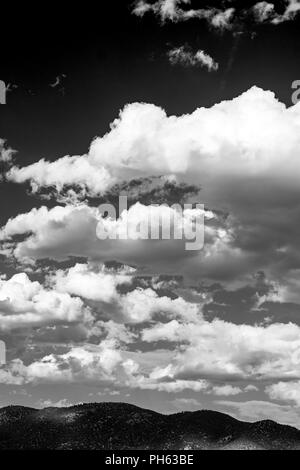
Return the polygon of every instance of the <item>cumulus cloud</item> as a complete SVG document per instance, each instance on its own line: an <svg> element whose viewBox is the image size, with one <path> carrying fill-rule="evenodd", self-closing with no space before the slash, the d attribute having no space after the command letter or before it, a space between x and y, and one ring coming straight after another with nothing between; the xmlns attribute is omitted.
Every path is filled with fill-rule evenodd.
<svg viewBox="0 0 300 470"><path fill-rule="evenodd" d="M250 380L259 381L279 378L286 379L299 377L299 328L294 325L272 325L265 327L244 327L222 322L207 322L199 319L182 327L189 331L184 335L174 337L174 329L169 328L170 333L167 337L167 327L164 334L151 338L151 342L155 345L155 340L174 340L177 345L176 350L155 348L150 351L136 350L132 347L138 340L138 336L129 336L125 333L124 326L110 323L107 336L96 345L89 344L73 347L61 354L52 353L32 361L26 366L22 360L13 360L1 370L0 379L1 383L14 384L59 382L64 383L82 382L97 383L112 383L116 386L161 391L171 393L180 393L186 390L219 396L231 396L258 390L256 386L244 383ZM273 399L287 400L298 403L297 387L299 383L295 380L290 382L279 382L268 387L265 392ZM236 379L245 384L241 386L235 385ZM150 339L144 335L144 341ZM126 345L131 344L130 350Z"/></svg>
<svg viewBox="0 0 300 470"><path fill-rule="evenodd" d="M87 186L90 188L89 192L91 195L100 194L104 192L115 182L106 169L102 167L95 167L87 156L65 156L53 162L48 162L43 159L38 162L23 168L12 167L7 175L8 179L20 183L27 181L31 182L32 189L35 193L41 187L54 187L59 192L66 186L77 186L85 195L85 189Z"/></svg>
<svg viewBox="0 0 300 470"><path fill-rule="evenodd" d="M292 306L282 304L289 299L297 300L300 259L299 229L295 223L300 216L299 191L300 105L288 108L277 100L273 93L254 87L242 95L209 108L202 108L183 116L169 116L158 106L137 103L126 106L107 134L94 140L87 156L65 157L54 162L41 161L26 168L13 167L7 175L10 180L31 183L35 190L54 186L58 192L68 189L94 195L106 192L101 201L115 200L121 187L130 193L130 207L112 217L105 217L100 209L85 202L49 208L41 207L9 219L0 231L2 253L34 268L39 260L72 263L63 267L48 269L44 280L33 281L24 273L0 280L0 326L6 333L21 327L31 329L30 341L37 340L38 346L20 355L1 370L0 382L15 384L50 382L69 383L77 382L100 383L168 393L180 393L186 390L206 396L232 396L257 390L259 380L269 383L264 392L273 399L282 399L298 403L300 332L298 324L285 323L275 310L279 305L290 313ZM108 234L122 234L128 225L135 228L148 221L151 200L184 200L201 184L200 196L208 205L200 212L205 221L205 243L203 251L189 252L184 248L184 240L142 240L134 236L128 239L99 238L99 226ZM184 274L185 280L193 278L193 290L158 280L137 279L141 272L145 275L159 273ZM186 224L191 228L191 215L198 213L195 207L186 211L180 221L174 208L160 206L154 209L160 217L159 225L172 214L173 228ZM265 269L268 276L259 275L253 288L243 289L239 286L255 272ZM199 279L230 283L231 290L222 287L199 285ZM118 261L123 266L110 268L102 262ZM70 167L83 165L86 171L72 173ZM229 309L235 305L236 317L225 316ZM87 259L76 263L71 261L73 256ZM242 316L254 313L248 322ZM175 181L171 189L165 185ZM145 182L146 175L154 175ZM140 192L144 200L138 202Z"/></svg>
<svg viewBox="0 0 300 470"><path fill-rule="evenodd" d="M78 254L78 249L83 256L87 256L95 250L97 218L97 209L86 206L69 206L63 207L59 206L49 209L43 206L38 209L33 209L27 213L19 215L9 220L3 229L1 237L2 240L12 240L14 236L23 235L27 235L24 240L19 243L10 245L10 243L4 245L4 251L8 252L13 248L14 256L19 259L35 259L39 258L66 259L70 256Z"/></svg>
<svg viewBox="0 0 300 470"><path fill-rule="evenodd" d="M191 321L196 319L200 314L200 304L196 304L188 302L181 298L171 299L165 296L159 296L156 292L151 289L143 289L139 288L130 292L125 296L122 297L120 303L122 307L121 307L128 321L135 323L136 322L140 322L140 323L151 320L155 314L160 314L164 313L166 317L180 317Z"/></svg>
<svg viewBox="0 0 300 470"><path fill-rule="evenodd" d="M294 182L296 173L292 170L293 165L298 165L297 153L299 148L299 105L288 108L277 100L272 92L254 87L233 100L222 102L210 108L199 108L189 115L168 117L163 109L152 104L134 103L126 106L111 126L111 131L93 141L88 155L76 157L64 157L53 162L47 162L43 160L23 168L13 167L7 175L9 179L20 183L30 181L35 188L56 185L58 189L65 185L76 184L83 185L93 193L105 191L114 179L129 179L135 176L170 174L180 175L187 180L205 181L207 186L212 179L242 179L246 177L281 181L288 176ZM77 176L74 179L73 167Z"/></svg>
<svg viewBox="0 0 300 470"><path fill-rule="evenodd" d="M170 356L170 352L161 350L141 353L127 351L118 338L106 338L96 345L86 343L82 346L72 347L66 352L61 354L55 353L44 356L25 365L23 361L19 359L11 361L0 370L0 383L20 385L24 384L57 383L75 383L96 384L133 387L155 389L169 391L169 384L156 384L156 379L151 377L152 366L159 361L162 365ZM189 382L178 381L180 390L189 388Z"/></svg>
<svg viewBox="0 0 300 470"><path fill-rule="evenodd" d="M116 347L116 340L103 340L99 346L89 345L88 344L82 347L76 347L63 354L51 354L33 362L27 366L20 360L9 363L1 372L4 383L24 383L75 382L94 382L108 381L112 379L112 372L118 365L122 365L122 358L121 354ZM18 375L18 382L17 381L16 375Z"/></svg>
<svg viewBox="0 0 300 470"><path fill-rule="evenodd" d="M264 1L254 4L253 9L255 17L258 22L264 22L270 20L270 18L274 16L275 12L274 11L274 4Z"/></svg>
<svg viewBox="0 0 300 470"><path fill-rule="evenodd" d="M7 330L17 328L32 326L38 326L47 324L64 323L69 323L83 321L87 321L90 317L90 313L79 298L72 297L68 294L46 289L37 281L32 282L24 272L13 276L9 280L4 279L0 280L0 326L1 330Z"/></svg>
<svg viewBox="0 0 300 470"><path fill-rule="evenodd" d="M297 402L300 356L300 328L294 324L239 325L219 320L207 321L202 310L206 300L188 301L179 296L172 298L158 293L149 287L136 287L131 277L135 274L129 268L120 268L114 272L92 265L77 264L73 267L53 273L46 280L46 288L36 281L30 281L26 274L19 274L1 281L1 327L7 330L22 326L39 328L34 337L44 339L39 329L49 326L86 323L87 331L74 347L75 338L73 333L61 352L31 354L25 359L14 359L1 369L0 383L21 385L28 383L113 383L118 386L172 393L178 393L188 390L216 396L231 396L258 390L252 382L281 380L267 387L265 391L271 398ZM98 317L96 304L100 302L106 316ZM132 287L126 293L118 292L118 286ZM86 343L93 338L95 344Z"/></svg>
<svg viewBox="0 0 300 470"><path fill-rule="evenodd" d="M255 87L231 101L225 101L210 108L199 108L190 115L168 117L162 109L153 105L136 103L126 106L112 126L112 131L102 138L95 139L90 148L90 157L93 161L108 167L113 171L127 167L138 172L192 175L195 171L198 182L221 172L223 176L242 177L246 175L260 177L265 176L274 177L284 170L292 177L292 170L286 167L286 159L290 159L296 164L295 152L298 148L299 142L297 135L299 106L286 109L285 105L277 101L273 93ZM114 160L110 162L113 154ZM271 120L273 125L268 125Z"/></svg>
<svg viewBox="0 0 300 470"><path fill-rule="evenodd" d="M41 208L9 220L2 230L1 238L9 240L3 247L4 253L13 253L19 259L36 259L43 258L65 259L69 256L83 256L95 259L115 259L127 264L134 263L169 272L179 271L193 279L201 274L203 278L214 280L229 280L262 270L275 280L281 279L283 272L289 285L285 298L297 298L297 289L294 281L300 268L299 247L299 229L294 222L300 215L298 175L300 142L300 104L288 108L276 99L272 92L255 87L230 101L224 101L210 108L202 108L183 116L169 116L160 108L154 105L137 103L126 106L107 134L94 140L86 157L70 157L87 161L94 177L80 180L86 191L96 194L99 189L93 179L99 168L104 170L112 181L129 180L134 177L170 175L190 185L202 185L199 198L206 201L208 207L214 207L228 214L228 218L214 215L212 222L206 221L205 245L203 251L189 256L181 243L154 243L150 240L127 241L99 240L95 235L99 220L97 209L86 205L70 205L51 209ZM23 169L13 167L7 178L27 182L39 188L45 183L38 170L40 166L57 178L56 163L63 166L69 159L65 157L52 163L41 161ZM150 210L142 205L136 204L129 209L134 223ZM103 226L122 228L125 219L121 217L114 221L103 219ZM59 171L58 183L61 187L69 183L68 163L65 171ZM13 237L25 234L27 239L13 243ZM151 189L147 202L151 199Z"/></svg>
<svg viewBox="0 0 300 470"><path fill-rule="evenodd" d="M199 50L195 53L185 48L185 45L180 47L171 49L168 53L168 57L171 64L174 65L178 64L186 67L191 66L200 66L209 70L207 71L214 71L218 70L219 66L217 62L208 54L203 51L204 50Z"/></svg>
<svg viewBox="0 0 300 470"><path fill-rule="evenodd" d="M55 207L51 209L44 207L33 209L26 214L21 214L14 218L10 219L2 229L0 235L2 242L2 254L12 255L21 262L31 262L38 259L50 258L56 260L68 260L71 256L85 257L95 261L107 261L116 260L126 264L149 265L157 272L165 265L167 271L174 271L181 265L184 258L188 263L202 251L203 245L203 216L208 222L215 219L213 212L197 208L192 209L186 208L180 213L176 208L161 206L157 207L145 206L138 203L125 210L118 219L105 218L100 210L83 204L76 206ZM213 225L207 226L206 231L207 244L210 248L210 253L214 251L213 244L217 251L222 244L226 244L228 235L222 221ZM165 232L162 228L167 229L167 237L163 238ZM189 251L191 243L194 251ZM101 238L99 234L99 226L101 230ZM176 239L176 233L181 235Z"/></svg>
<svg viewBox="0 0 300 470"><path fill-rule="evenodd" d="M167 318L183 318L187 320L196 320L201 313L201 306L205 300L203 296L202 302L194 303L189 302L180 297L174 299L163 295L159 295L153 288L147 287L137 287L130 290L126 293L119 292L118 287L123 286L130 287L133 283L133 277L134 269L125 267L116 272L112 272L102 266L96 267L86 264L76 264L75 266L63 271L59 270L49 276L48 281L53 288L58 291L81 297L82 299L94 301L94 307L97 302L109 304L110 315L120 317L124 322L135 324L151 321L157 314L162 315ZM109 322L101 322L101 328L106 329L109 337L123 337L125 333L119 329L116 331L116 324ZM95 334L96 330L100 326L99 321L90 334ZM104 311L106 306L102 305Z"/></svg>
<svg viewBox="0 0 300 470"><path fill-rule="evenodd" d="M204 321L199 318L197 322L181 323L176 320L162 324L158 323L151 327L143 330L142 337L146 342L161 341L167 341L183 344L166 373L166 377L190 380L198 378L209 378L216 377L234 380L254 380L283 378L288 379L299 377L299 371L300 331L298 326L291 324L272 324L264 327L260 326L238 325L218 320L210 322Z"/></svg>
<svg viewBox="0 0 300 470"><path fill-rule="evenodd" d="M103 265L97 266L90 266L86 264L77 264L65 271L61 270L57 270L48 278L51 283L59 292L63 292L82 297L92 300L106 302L108 303L113 301L118 297L117 286L124 284L129 284L133 278L129 275L135 270L127 267L117 272L107 270Z"/></svg>
<svg viewBox="0 0 300 470"><path fill-rule="evenodd" d="M271 399L289 402L293 404L298 407L300 407L300 381L290 381L288 382L281 382L270 385L265 390L267 394Z"/></svg>
<svg viewBox="0 0 300 470"><path fill-rule="evenodd" d="M75 348L62 355L53 355L46 356L40 360L32 363L26 368L26 373L25 380L30 381L62 382L77 381L103 381L111 379L112 372L122 361L122 357L115 345L115 340L101 341L100 346L87 346Z"/></svg>

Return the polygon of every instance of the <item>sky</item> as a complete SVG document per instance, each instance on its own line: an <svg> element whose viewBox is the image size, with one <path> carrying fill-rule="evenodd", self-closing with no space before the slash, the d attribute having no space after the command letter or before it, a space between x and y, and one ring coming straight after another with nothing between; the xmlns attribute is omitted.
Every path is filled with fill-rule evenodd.
<svg viewBox="0 0 300 470"><path fill-rule="evenodd" d="M29 3L15 11L5 11L6 22L0 33L2 44L0 77L7 85L6 104L0 106L0 199L0 339L6 343L7 361L0 368L0 406L19 404L32 407L65 406L82 402L123 401L164 413L205 409L223 411L242 420L270 419L300 427L300 259L299 196L300 106L292 99L294 82L300 79L300 1L242 1L143 0L114 2L96 8L88 3L64 12L57 3L48 8ZM171 204L193 204L184 214L184 223L192 227L198 204L204 205L204 246L198 250L186 250L185 240L100 239L96 234L100 223L110 234L116 227L121 230L128 219L135 227L147 220L153 203L162 221L177 213ZM117 208L116 221L105 216L98 207L105 202ZM118 212L118 195L128 196L128 211Z"/></svg>

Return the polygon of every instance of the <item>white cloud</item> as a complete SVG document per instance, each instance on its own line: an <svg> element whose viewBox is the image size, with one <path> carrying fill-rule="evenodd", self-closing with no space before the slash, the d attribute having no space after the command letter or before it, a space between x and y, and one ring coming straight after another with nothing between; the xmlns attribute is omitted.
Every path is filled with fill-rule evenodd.
<svg viewBox="0 0 300 470"><path fill-rule="evenodd" d="M2 242L2 253L13 256L23 263L43 258L49 258L57 260L67 260L71 256L87 257L95 261L106 261L117 260L123 263L152 266L156 273L162 267L165 272L168 270L172 272L182 266L182 259L189 263L200 254L203 246L203 226L195 230L195 216L204 217L208 220L215 219L215 215L210 211L204 211L200 209L185 209L182 216L175 209L162 206L158 207L144 206L138 203L134 205L117 220L107 218L103 220L101 212L97 209L83 204L76 206L55 207L51 209L44 207L33 209L26 214L21 214L9 220L0 231L0 238ZM171 220L171 240L163 239L160 235L157 239L136 239L140 226L146 224L148 229L152 214L159 223L154 227L168 226L167 221ZM227 245L231 235L226 232L226 227L219 229L216 216L216 225L206 228L206 241L210 254L214 251L213 244L218 251L223 244ZM100 222L106 233L123 233L128 226L130 230L129 239L99 239L97 234ZM196 236L198 250L186 251L187 244L192 243L195 249L195 241L190 238ZM180 231L184 230L183 239L174 239L174 227ZM25 235L20 239L15 239L19 235Z"/></svg>
<svg viewBox="0 0 300 470"><path fill-rule="evenodd" d="M292 175L292 170L285 166L290 160L297 164L296 155L300 140L297 133L299 126L300 105L286 109L285 105L277 101L273 93L254 87L245 93L231 101L226 101L209 108L199 108L190 115L167 117L162 109L153 105L136 103L126 106L118 119L113 124L111 132L102 138L95 139L90 148L90 158L98 164L111 167L113 171L127 167L140 173L181 174L191 177L192 171L198 179L215 177L221 173L223 177L241 178L247 175L258 177L283 177L282 172Z"/></svg>
<svg viewBox="0 0 300 470"><path fill-rule="evenodd" d="M121 319L127 323L133 323L137 324L152 320L158 314L162 314L167 318L180 318L196 321L201 313L201 303L191 303L186 301L180 297L174 299L164 296L159 296L152 288L136 288L125 294L121 294L117 291L117 287L121 285L130 285L133 279L132 275L135 270L128 268L124 268L118 272L111 272L103 267L96 266L85 264L76 264L75 266L64 271L60 270L53 273L48 277L48 281L53 289L57 291L77 296L91 301L108 303L108 306L102 306L103 309L109 308L110 315ZM109 332L112 326L115 333L121 334L115 330L115 325L108 323L101 324L101 328L105 328L105 325L109 326ZM95 328L91 331L95 333Z"/></svg>
<svg viewBox="0 0 300 470"><path fill-rule="evenodd" d="M201 316L199 304L190 303L181 298L171 299L165 296L160 297L151 289L142 289L138 288L124 296L120 297L120 307L124 314L127 321L134 323L140 323L151 320L154 315L160 313L164 313L166 317L177 317L184 318L191 321L196 320L199 315Z"/></svg>
<svg viewBox="0 0 300 470"><path fill-rule="evenodd" d="M264 22L269 20L274 17L275 13L274 8L274 4L264 1L263 1L254 5L253 9L255 17L258 22Z"/></svg>
<svg viewBox="0 0 300 470"><path fill-rule="evenodd" d="M280 382L266 387L265 391L270 398L274 400L278 400L290 402L294 404L298 407L300 407L300 381L293 381L289 382Z"/></svg>
<svg viewBox="0 0 300 470"><path fill-rule="evenodd" d="M133 14L142 18L146 13L153 12L163 23L167 21L177 22L186 21L193 18L204 19L212 26L217 29L223 30L231 27L231 19L236 9L230 7L223 10L211 7L198 9L188 8L192 0L158 0L154 3L150 3L145 0L137 0L133 9Z"/></svg>
<svg viewBox="0 0 300 470"><path fill-rule="evenodd" d="M37 191L42 187L54 187L58 192L62 190L65 185L75 185L79 187L84 195L85 193L85 188L89 187L89 194L94 195L104 193L114 182L114 180L105 168L94 166L86 154L82 156L65 156L53 162L48 162L43 159L26 167L21 168L13 167L7 174L7 178L20 184L30 179L33 192Z"/></svg>
<svg viewBox="0 0 300 470"><path fill-rule="evenodd" d="M258 387L254 386L256 385L250 384L248 385L244 388L245 393L246 392L257 391L259 391Z"/></svg>
<svg viewBox="0 0 300 470"><path fill-rule="evenodd" d="M68 399L64 398L57 401L54 401L50 399L40 399L37 403L38 408L56 407L57 408L65 407L69 407L73 405Z"/></svg>
<svg viewBox="0 0 300 470"><path fill-rule="evenodd" d="M171 49L168 53L168 57L171 64L174 65L179 64L187 67L190 66L200 66L208 69L208 71L214 71L218 70L219 66L217 62L208 54L203 51L204 50L199 50L194 53L187 49L183 46Z"/></svg>
<svg viewBox="0 0 300 470"><path fill-rule="evenodd" d="M227 8L226 10L222 11L218 11L216 12L212 15L210 20L211 26L215 27L216 29L221 31L223 30L230 29L232 24L232 21L235 13L235 9L233 8Z"/></svg>
<svg viewBox="0 0 300 470"><path fill-rule="evenodd" d="M202 185L200 196L208 205L229 214L226 220L214 216L215 224L206 224L205 245L203 251L187 254L181 241L164 241L157 243L147 240L98 240L95 234L99 218L97 209L84 205L60 207L51 209L41 208L9 220L1 232L4 254L13 253L19 260L45 258L66 259L70 256L83 256L97 260L116 259L124 263L142 265L153 271L180 272L190 278L201 277L215 281L225 281L265 269L274 281L281 279L283 271L292 286L299 257L299 235L297 225L293 222L300 217L298 174L299 170L300 132L300 104L288 108L276 99L272 92L254 87L232 100L222 102L210 108L200 108L184 116L169 116L159 107L149 104L134 103L126 106L107 134L93 140L88 156L71 157L87 161L93 177L89 178L86 172L82 185L92 194L100 190L93 178L99 169L104 169L110 181L120 181L138 176L173 174L180 180ZM14 180L20 173L22 182L28 179L39 188L46 182L40 176L39 167L43 168L55 177L57 162L62 169L68 160L65 156L61 161L49 163L42 161L24 169L14 167L9 177ZM129 210L135 222L145 216L148 210L142 205L136 204ZM65 172L61 170L58 180L59 188L68 183L68 163ZM122 228L125 220L121 217L118 221L105 220L103 225ZM13 236L27 234L26 240L13 242ZM292 266L295 273L288 273ZM255 198L249 198L249 194L255 194Z"/></svg>
<svg viewBox="0 0 300 470"><path fill-rule="evenodd" d="M32 282L24 272L13 276L9 280L4 279L0 280L0 329L7 330L24 327L37 326L48 324L67 323L87 321L91 318L89 311L79 298L72 297L68 294L46 289L37 281Z"/></svg>
<svg viewBox="0 0 300 470"><path fill-rule="evenodd" d="M245 8L239 12L231 6L232 2L228 0L224 3L223 9L209 7L198 9L189 8L191 0L158 0L154 3L150 3L145 0L138 0L135 5L133 12L136 16L142 17L147 13L153 12L163 23L167 21L177 22L182 21L186 21L193 18L203 19L207 21L209 25L219 30L230 29L240 28L243 24L246 18L253 15L257 23L266 22L276 25L284 22L293 20L300 10L300 0L285 0L285 11L281 14L276 12L274 3L264 1L258 2L251 7Z"/></svg>
<svg viewBox="0 0 300 470"><path fill-rule="evenodd" d="M265 1L260 2L254 5L253 9L256 20L260 23L264 22L268 22L276 25L284 22L293 20L296 17L300 10L300 0L285 0L286 7L282 14L278 14L275 9L275 4Z"/></svg>
<svg viewBox="0 0 300 470"><path fill-rule="evenodd" d="M6 146L6 140L1 138L0 139L0 162L7 163L11 163L14 155L16 152L12 149L11 148Z"/></svg>
<svg viewBox="0 0 300 470"><path fill-rule="evenodd" d="M235 386L234 381L285 379L299 378L299 327L291 324L287 325L277 324L261 327L238 325L217 321L209 322L199 319L197 323L192 321L181 326L185 334L174 333L174 329L167 322L164 334L143 338L152 342L169 340L177 343L176 351L155 349L151 352L129 351L125 347L128 342L134 344L139 338L127 334L112 322L108 329L108 335L97 345L86 345L71 348L67 353L49 355L34 361L26 366L21 361L9 363L1 372L0 380L5 383L50 382L74 382L79 381L112 382L120 386L177 393L187 390L220 396L235 395L258 389L250 386ZM275 384L266 389L266 393L273 399L280 399L298 402L299 398L297 390L298 381ZM170 333L167 337L167 327L170 327ZM173 325L179 320L172 320ZM152 331L157 331L155 324ZM221 386L220 381L227 381Z"/></svg>
<svg viewBox="0 0 300 470"><path fill-rule="evenodd" d="M52 354L30 364L26 369L25 381L32 382L54 382L99 381L111 380L112 374L115 368L122 363L122 356L116 347L116 340L103 340L99 346L86 345L83 347L74 348L65 354L57 355Z"/></svg>
<svg viewBox="0 0 300 470"><path fill-rule="evenodd" d="M237 395L241 393L243 393L242 392L241 388L234 386L233 386L229 384L224 384L226 385L215 386L213 387L211 392L215 395L220 396L228 396Z"/></svg>
<svg viewBox="0 0 300 470"><path fill-rule="evenodd" d="M286 8L283 14L281 15L275 15L275 16L272 21L275 24L279 24L283 22L292 20L296 17L300 10L300 1L298 0L286 0Z"/></svg>
<svg viewBox="0 0 300 470"><path fill-rule="evenodd" d="M0 368L0 384L15 385L21 385L25 383L24 378L24 377L26 373L26 368L23 363L20 359L15 359L11 361L10 361L9 365L6 365Z"/></svg>
<svg viewBox="0 0 300 470"><path fill-rule="evenodd" d="M48 278L58 292L64 292L92 300L106 302L112 302L118 298L117 285L130 284L132 277L131 275L134 270L129 268L125 268L116 273L108 270L102 265L95 266L84 264L77 264L65 271L61 270L58 270Z"/></svg>
<svg viewBox="0 0 300 470"><path fill-rule="evenodd" d="M167 318L181 318L196 321L201 314L201 307L202 303L191 303L186 301L180 297L174 299L164 296L159 296L152 288L144 288L138 287L124 294L120 294L117 290L118 286L132 283L134 270L126 267L117 272L113 272L103 267L96 266L85 264L76 264L75 266L64 271L59 270L49 276L48 279L52 288L59 292L63 292L96 302L107 303L107 306L101 305L104 310L108 308L110 315L121 319L127 323L137 324L152 320L158 314L163 315ZM90 332L95 335L97 328L106 329L108 333L108 337L122 337L124 332L120 331L121 324L116 331L117 324L109 322L102 322L100 326L99 322Z"/></svg>
<svg viewBox="0 0 300 470"><path fill-rule="evenodd" d="M8 174L8 179L19 182L31 181L37 188L44 186L55 185L60 189L63 185L75 183L71 167L78 168L79 179L77 183L85 186L93 193L104 191L112 181L127 179L137 175L146 175L177 174L191 181L205 180L207 186L213 180L226 179L241 180L246 177L281 181L288 176L294 181L296 172L291 169L299 164L297 157L300 145L299 131L300 123L300 106L296 105L288 109L276 99L272 92L253 87L245 93L230 101L224 101L210 108L199 108L191 114L178 117L172 116L168 117L162 109L150 104L134 103L126 106L111 126L111 131L104 136L97 138L92 142L88 156L78 157L65 157L49 164L43 160L21 169L14 167Z"/></svg>
<svg viewBox="0 0 300 470"><path fill-rule="evenodd" d="M199 378L214 378L247 380L270 379L275 378L288 379L299 378L300 328L293 324L275 324L264 326L237 325L219 320L208 322L198 317L197 322L182 323L174 319L168 323L162 324L158 323L149 328L143 330L142 337L146 342L160 341L170 341L181 345L167 371L166 376L188 380Z"/></svg>
<svg viewBox="0 0 300 470"><path fill-rule="evenodd" d="M87 256L96 250L95 246L97 243L96 233L97 219L97 209L83 205L78 207L70 206L63 207L59 206L49 209L43 206L38 209L32 209L29 213L21 214L8 220L0 235L2 240L8 240L17 235L26 234L30 234L27 238L16 245L12 242L5 245L4 249L8 252L13 249L13 254L17 259L26 260L49 257L53 259L66 259L73 253L75 256L79 251Z"/></svg>
<svg viewBox="0 0 300 470"><path fill-rule="evenodd" d="M0 370L0 383L21 385L25 384L56 383L75 383L112 384L116 387L123 386L138 388L169 390L169 384L155 384L155 380L150 377L153 366L157 361L164 362L164 351L159 350L147 353L129 352L122 348L120 342L117 338L105 338L99 345L87 344L76 347L71 347L68 352L60 354L50 354L35 360L26 366L21 360L11 361ZM180 384L180 390L190 387L188 382ZM170 357L169 351L166 357Z"/></svg>
<svg viewBox="0 0 300 470"><path fill-rule="evenodd" d="M237 325L219 320L208 321L201 315L201 304L188 303L181 298L173 299L159 296L149 288L143 290L139 288L126 294L121 294L116 302L123 315L121 322L97 320L89 328L89 337L101 338L99 345L85 344L69 348L68 352L58 354L52 353L37 359L33 359L26 365L20 360L11 361L0 370L0 383L14 384L59 382L63 383L78 382L113 383L117 386L122 386L173 393L178 393L187 390L220 396L231 396L258 390L255 385L243 385L246 381L279 380L283 381L267 387L265 391L271 398L298 402L299 375L300 327L293 324L275 324L263 326ZM65 322L83 320L72 311L72 317L52 311L47 298L47 316L37 303L36 311L43 317L38 319L41 324L55 324L57 320ZM29 299L35 299L35 293L41 289L39 283L31 283L27 288ZM15 286L8 286L6 295L11 293L12 288L16 298L13 308L18 309L17 301L22 301L22 296ZM141 341L150 343L154 346L152 351L135 349L137 344L141 345ZM155 344L160 341L177 344L169 349L159 350ZM24 324L31 326L37 324L30 315ZM137 329L137 324L150 321L150 327ZM156 313L164 323L157 323ZM80 267L80 273L90 272ZM114 315L110 307L107 311L110 315ZM64 275L69 275L67 269Z"/></svg>
<svg viewBox="0 0 300 470"><path fill-rule="evenodd" d="M144 0L141 0L137 1L134 7L133 12L136 15L141 17L145 15L144 14L152 9L150 4L149 4Z"/></svg>

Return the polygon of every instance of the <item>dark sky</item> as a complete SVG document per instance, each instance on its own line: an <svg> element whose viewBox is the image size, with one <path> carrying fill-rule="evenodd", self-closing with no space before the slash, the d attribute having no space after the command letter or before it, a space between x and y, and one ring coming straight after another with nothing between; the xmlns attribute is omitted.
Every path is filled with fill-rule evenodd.
<svg viewBox="0 0 300 470"><path fill-rule="evenodd" d="M109 124L125 104L137 101L154 103L166 109L168 114L179 114L188 113L200 106L210 106L217 102L237 96L255 84L266 89L272 89L281 101L291 105L291 83L299 77L300 59L300 38L298 32L300 19L277 26L245 24L241 35L234 35L230 32L213 33L202 19L179 23L167 23L163 26L151 14L139 19L130 13L132 2L114 2L103 2L97 8L91 4L64 9L60 6L38 7L27 1L25 7L18 7L18 11L7 13L5 25L1 27L1 79L19 86L7 98L8 106L1 108L1 129L11 146L18 149L23 163L33 161L42 156L51 160L65 154L75 154L84 152L93 137L108 132ZM171 67L166 57L167 49L187 43L194 49L202 48L213 56L220 64L219 71L212 75L199 68ZM61 73L66 74L64 95L48 85Z"/></svg>
<svg viewBox="0 0 300 470"><path fill-rule="evenodd" d="M13 219L9 241L0 260L0 275L24 272L12 286L4 277L0 279L0 321L10 326L0 330L8 345L7 375L0 375L0 405L19 403L37 406L58 405L106 399L131 402L166 412L204 407L227 411L243 419L271 418L299 426L299 368L299 295L300 251L298 221L300 216L297 156L300 145L292 130L299 130L296 109L292 119L283 106L284 113L275 98L258 90L241 95L255 85L273 92L281 103L291 107L292 83L300 78L300 15L281 24L256 23L243 12L256 1L233 1L238 19L232 29L220 32L201 19L163 23L157 14L147 13L142 18L132 14L133 1L111 1L73 5L65 8L59 3L26 2L20 6L2 6L0 79L11 85L6 105L0 105L0 135L16 153L14 163L20 167L45 159L53 162L66 155L84 155L95 137L102 151L106 149L101 137L110 131L110 125L127 104L136 102L157 105L153 112L163 128L161 134L150 126L137 137L137 146L148 133L162 140L160 149L176 151L176 141L187 163L186 183L202 185L201 163L208 171L207 197L215 218L208 225L207 257L182 255L172 249L132 246L128 252L117 246L118 261L134 265L140 261L143 274L172 273L170 278L151 277L140 279L140 272L120 275L130 277L129 285L115 280L119 270L103 271L96 264L106 259L96 238L91 201L86 201L79 216L76 207L61 202L58 192L49 200L28 193L29 185L2 180L0 184L0 225L5 225L8 219L44 205L59 210L55 214L45 211L32 218ZM167 57L169 51L180 46L192 51L203 50L218 62L219 70L211 72L200 66L172 65ZM150 182L130 187L136 202L141 194L145 200L170 198L170 188L166 189L158 178L159 189L153 189ZM139 155L148 165L145 174L150 178L160 158L149 138ZM57 314L55 301L63 292L78 315L74 321L61 312ZM174 130L165 116L160 122L156 114L161 107L169 115L176 115L188 134L186 141L179 124ZM71 271L54 263L73 255L84 259ZM184 8L223 7L226 2L192 1ZM73 301L93 315L93 324L80 316ZM218 128L205 110L192 115L200 107L211 108L211 113L225 128ZM171 276L184 276L189 272L193 285L182 284ZM222 120L213 105L223 102L227 118ZM132 150L136 143L129 127L124 139ZM111 159L122 176L113 141ZM95 287L97 275L103 285L104 301ZM278 1L275 9L279 15L285 11L286 1ZM159 367L164 368L161 380L150 375ZM257 121L265 125L264 129L257 128L255 103L263 105L257 112ZM211 165L203 148L210 151L217 164ZM171 364L177 375L163 376ZM56 287L70 278L72 287ZM130 108L134 115L149 107ZM260 163L270 162L270 175ZM102 354L109 364L103 373ZM138 374L131 366L136 360L140 368ZM57 284L50 280L43 284L50 272ZM228 213L224 208L222 194L227 199ZM126 373L133 383L124 385ZM11 376L20 378L19 382L8 382ZM242 142L236 149L236 134ZM0 235L6 241L5 230L1 228ZM29 292L38 289L37 299ZM165 338L163 328L170 321ZM37 279L40 283L38 287L30 281ZM181 186L182 195L190 190ZM291 405L290 392L296 397ZM190 117L188 126L183 115Z"/></svg>

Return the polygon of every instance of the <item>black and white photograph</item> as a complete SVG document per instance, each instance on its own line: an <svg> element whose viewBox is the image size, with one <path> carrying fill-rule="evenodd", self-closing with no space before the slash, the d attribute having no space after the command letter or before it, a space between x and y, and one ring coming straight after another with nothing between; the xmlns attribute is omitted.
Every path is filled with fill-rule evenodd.
<svg viewBox="0 0 300 470"><path fill-rule="evenodd" d="M99 451L104 467L139 468L156 464L197 467L198 451L277 451L300 450L300 0L109 0L96 3L73 4L30 2L1 5L0 60L0 451Z"/></svg>

